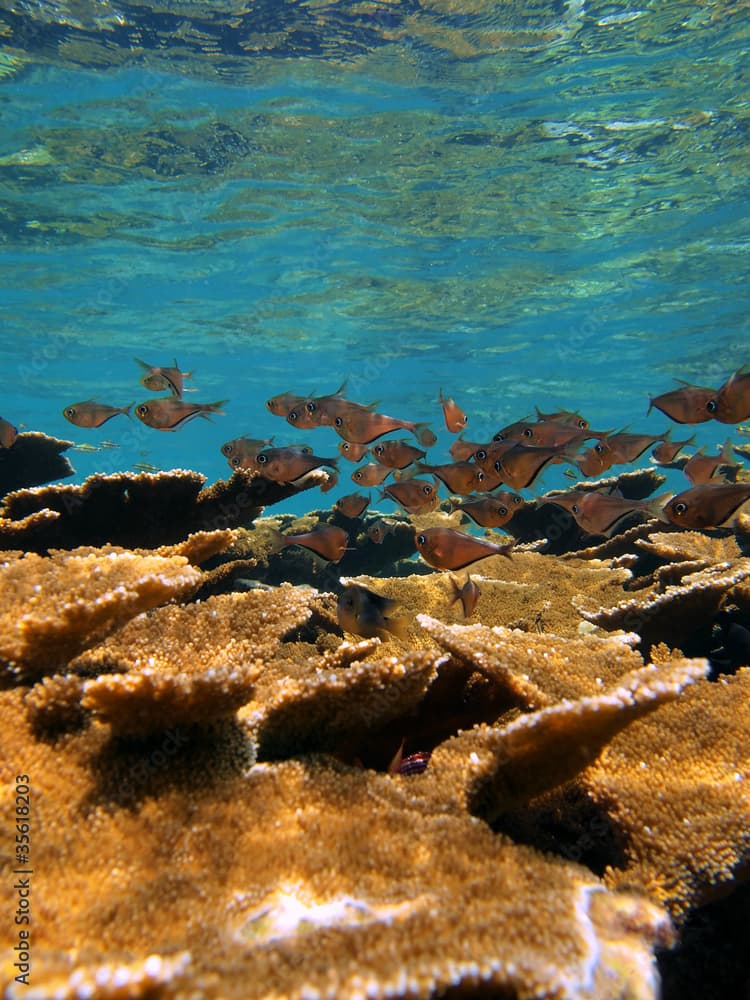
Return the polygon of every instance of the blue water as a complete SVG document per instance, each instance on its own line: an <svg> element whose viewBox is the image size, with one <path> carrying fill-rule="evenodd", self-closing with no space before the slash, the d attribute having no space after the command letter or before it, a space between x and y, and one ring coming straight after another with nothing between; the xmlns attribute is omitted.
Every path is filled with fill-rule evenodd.
<svg viewBox="0 0 750 1000"><path fill-rule="evenodd" d="M227 5L39 3L0 8L0 416L79 444L113 441L118 448L70 454L78 482L93 472L129 469L136 463L196 469L213 481L230 473L219 446L236 435L274 436L277 444L307 440L321 456L333 454L340 439L328 428L301 434L265 411L264 400L281 391L331 393L347 377L350 397L406 419L431 421L440 438L429 459L446 462L451 436L442 429L437 390L453 395L469 415L468 438L480 441L534 409L578 408L595 426L658 433L670 424L661 414L646 415L649 395L672 389L674 377L716 387L748 358L748 49L750 21L728 2L491 4L482 0L357 5L276 3L247 10ZM164 434L121 416L93 431L75 428L61 416L65 405L91 397L116 405L148 399L132 357L194 371L192 401L229 400L225 415ZM300 513L356 489L342 459L340 487L327 495L305 493L283 507ZM733 429L713 423L697 427L698 444L720 445ZM559 469L547 474L531 493L565 482Z"/></svg>

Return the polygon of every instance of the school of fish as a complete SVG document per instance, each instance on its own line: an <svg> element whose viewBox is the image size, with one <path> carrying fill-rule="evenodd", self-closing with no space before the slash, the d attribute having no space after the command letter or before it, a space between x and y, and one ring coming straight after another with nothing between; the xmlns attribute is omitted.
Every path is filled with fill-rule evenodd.
<svg viewBox="0 0 750 1000"><path fill-rule="evenodd" d="M595 489L555 491L536 498L566 509L585 534L610 536L624 519L636 513L692 530L721 527L750 499L750 483L735 481L739 463L734 460L730 438L714 456L701 448L687 455L695 439L673 440L670 428L656 435L592 429L587 419L576 411L536 411L535 418L523 418L499 429L489 441L470 441L463 438L469 419L456 401L439 390L436 402L447 431L457 436L449 451L452 462L432 464L426 454L438 439L428 424L379 413L376 403L362 403L346 398L346 381L333 393L319 396L282 392L265 401L267 410L300 432L330 427L340 438L335 455L320 455L307 443L274 444L274 438L236 437L220 446L231 470L248 469L278 483L302 486L313 473L323 492L337 484L340 460L361 463L351 473L352 482L364 488L380 487L378 501L390 500L410 516L434 511L441 504L440 487L446 488L451 511L458 511L480 529L503 529L527 502L518 492L531 489L548 466L566 462L570 478L600 476L614 466L633 464L650 449L653 464L681 469L688 484L684 490L643 500L629 500L616 493ZM166 395L120 406L89 399L64 406L63 417L81 429L97 428L117 416L135 417L154 430L175 432L194 419L223 415L226 402L194 403L184 400L185 382L193 374L173 365L151 365L137 358L143 388ZM682 382L675 388L650 398L648 411L657 410L677 424L694 425L713 420L728 425L750 420L750 372L743 366L716 389ZM512 558L513 540L493 540L450 527L414 528L414 549L428 565L439 571L461 571L494 554ZM404 623L393 615L394 603L362 586L349 584L339 600L339 622L347 631L364 636L403 635ZM309 532L287 535L272 533L272 551L300 545L326 562L338 563L351 548L349 532L340 527L322 522ZM482 592L469 575L463 583L451 575L452 602L460 601L466 618L472 614ZM371 503L371 494L355 492L339 498L333 506L343 517L355 521L363 517ZM19 431L13 424L0 417L0 457L15 446ZM368 526L369 540L381 545L395 525L382 518ZM102 442L98 447L115 447L115 442ZM78 450L98 450L83 443ZM413 438L388 436L405 432Z"/></svg>

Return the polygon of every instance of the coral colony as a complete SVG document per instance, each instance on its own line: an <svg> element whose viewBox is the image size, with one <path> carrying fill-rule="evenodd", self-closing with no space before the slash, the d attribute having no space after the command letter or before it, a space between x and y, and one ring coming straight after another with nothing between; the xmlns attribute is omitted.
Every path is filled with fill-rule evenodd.
<svg viewBox="0 0 750 1000"><path fill-rule="evenodd" d="M0 746L4 780L3 825L15 846L3 885L3 991L13 998L227 997L354 998L500 995L520 998L657 998L666 980L674 995L709 963L712 907L741 924L741 884L750 860L750 520L740 509L750 497L750 481L729 443L713 457L670 435L594 431L578 412L536 413L477 443L463 438L471 419L441 388L435 408L456 438L449 463L427 458L437 438L430 427L346 398L346 386L324 397L279 393L266 406L290 425L295 444L237 437L222 444L230 477L207 487L203 476L183 470L95 475L79 486L45 484L72 474L66 443L1 422L0 593ZM716 390L684 384L650 400L675 423L739 422L750 418L750 378L740 370ZM181 397L188 371L140 362L143 388L167 394L134 405L134 415L156 431L174 431L223 411L224 403L189 403ZM302 491L331 489L349 460L358 489L301 518L263 511ZM88 400L66 406L64 416L83 430L130 416L130 408ZM571 488L534 496L531 490L546 466L562 463L572 470ZM323 426L337 432L339 447L315 448L299 439ZM685 486L666 494L661 466L685 470Z"/></svg>

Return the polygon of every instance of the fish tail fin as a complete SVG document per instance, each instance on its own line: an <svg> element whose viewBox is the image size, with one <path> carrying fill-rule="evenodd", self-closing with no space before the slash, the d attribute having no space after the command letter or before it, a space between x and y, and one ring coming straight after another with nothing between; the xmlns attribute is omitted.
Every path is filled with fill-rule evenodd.
<svg viewBox="0 0 750 1000"><path fill-rule="evenodd" d="M452 574L449 574L449 579L451 586L451 596L449 600L449 607L451 606L461 599L462 586L461 585Z"/></svg>
<svg viewBox="0 0 750 1000"><path fill-rule="evenodd" d="M646 512L649 516L657 519L668 524L669 520L664 513L664 508L668 502L674 495L670 490L650 498L646 506Z"/></svg>
<svg viewBox="0 0 750 1000"><path fill-rule="evenodd" d="M294 544L287 537L275 528L268 526L264 528L264 535L269 539L268 554L275 554L281 551L290 544Z"/></svg>
<svg viewBox="0 0 750 1000"><path fill-rule="evenodd" d="M720 454L720 458L723 464L732 464L733 454L731 439L728 436L723 446Z"/></svg>
<svg viewBox="0 0 750 1000"><path fill-rule="evenodd" d="M498 551L497 554L502 555L509 559L512 559L512 552L515 546L516 542L516 538L511 538L510 541L503 545L498 547Z"/></svg>
<svg viewBox="0 0 750 1000"><path fill-rule="evenodd" d="M222 415L226 414L222 408L230 401L225 399L204 405L206 406L201 410L199 415L204 418L210 420L211 414Z"/></svg>
<svg viewBox="0 0 750 1000"><path fill-rule="evenodd" d="M126 415L132 420L132 415L130 411L134 405L134 402L131 402L119 410Z"/></svg>

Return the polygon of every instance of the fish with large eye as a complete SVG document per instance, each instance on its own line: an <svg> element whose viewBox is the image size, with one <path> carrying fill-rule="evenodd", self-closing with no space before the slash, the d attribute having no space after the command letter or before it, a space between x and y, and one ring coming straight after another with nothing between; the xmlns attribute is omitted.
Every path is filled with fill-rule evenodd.
<svg viewBox="0 0 750 1000"><path fill-rule="evenodd" d="M494 495L486 495L476 499L453 504L452 510L460 510L473 520L478 525L485 528L501 528L510 521L515 513L525 505L524 499L517 494L506 491Z"/></svg>
<svg viewBox="0 0 750 1000"><path fill-rule="evenodd" d="M288 413L296 407L303 405L307 397L298 395L290 392L283 392L267 400L265 404L266 408L274 415L282 417L287 417Z"/></svg>
<svg viewBox="0 0 750 1000"><path fill-rule="evenodd" d="M402 470L427 455L425 451L409 444L407 440L399 439L377 443L371 449L374 458L378 463L388 467Z"/></svg>
<svg viewBox="0 0 750 1000"><path fill-rule="evenodd" d="M321 524L310 531L293 535L285 535L273 529L267 529L271 538L271 552L277 552L289 546L301 546L327 562L339 563L348 549L349 536L342 528L333 525Z"/></svg>
<svg viewBox="0 0 750 1000"><path fill-rule="evenodd" d="M64 417L70 422L79 427L86 428L97 428L120 413L129 416L132 403L124 407L114 407L90 399L67 406L62 411Z"/></svg>
<svg viewBox="0 0 750 1000"><path fill-rule="evenodd" d="M709 421L715 417L717 409L717 400L718 390L690 384L679 379L674 379L680 384L681 388L650 398L647 414L654 408L658 409L675 422L685 424L695 424Z"/></svg>
<svg viewBox="0 0 750 1000"><path fill-rule="evenodd" d="M386 640L394 636L402 640L406 638L408 626L407 618L393 615L400 602L377 593L359 584L348 582L338 599L337 606L337 622L347 632L367 638L377 637Z"/></svg>
<svg viewBox="0 0 750 1000"><path fill-rule="evenodd" d="M453 529L441 527L425 528L415 534L415 543L420 556L431 566L439 570L459 570L479 560L492 555L500 555L510 558L514 542L506 544L497 544Z"/></svg>
<svg viewBox="0 0 750 1000"><path fill-rule="evenodd" d="M310 472L323 466L337 470L337 459L317 456L302 448L296 447L281 447L262 450L254 458L255 468L259 469L264 477L275 482L286 483L295 483Z"/></svg>
<svg viewBox="0 0 750 1000"><path fill-rule="evenodd" d="M370 502L370 494L365 495L358 493L354 493L341 497L335 502L334 506L337 511L345 517L352 519L359 518L367 508Z"/></svg>
<svg viewBox="0 0 750 1000"><path fill-rule="evenodd" d="M342 400L337 412L332 421L332 426L343 439L352 443L369 444L381 436L397 430L406 430L412 433L423 447L428 448L437 441L436 437L427 424L403 420L373 411L371 408Z"/></svg>
<svg viewBox="0 0 750 1000"><path fill-rule="evenodd" d="M266 439L255 439L244 436L226 442L220 447L221 452L228 460L231 467L236 468L251 468L255 458L262 449L273 444L274 437Z"/></svg>
<svg viewBox="0 0 750 1000"><path fill-rule="evenodd" d="M167 431L176 431L192 419L199 417L210 420L212 414L224 415L222 408L228 400L205 404L195 403L188 403L180 399L169 397L155 399L136 405L135 413L142 422L156 430Z"/></svg>
<svg viewBox="0 0 750 1000"><path fill-rule="evenodd" d="M410 479L402 482L392 483L384 486L382 496L390 498L410 514L423 513L435 509L439 501L435 484L419 479Z"/></svg>
<svg viewBox="0 0 750 1000"><path fill-rule="evenodd" d="M569 511L583 531L592 535L610 535L625 518L638 513L649 519L665 520L663 509L665 503L672 496L671 492L643 500L632 500L615 493L609 494L596 491L573 491L565 493L544 495L539 500L560 506Z"/></svg>
<svg viewBox="0 0 750 1000"><path fill-rule="evenodd" d="M663 508L664 515L674 524L694 530L723 526L750 497L750 483L709 483L693 487L673 497Z"/></svg>
<svg viewBox="0 0 750 1000"><path fill-rule="evenodd" d="M431 473L443 482L451 492L462 495L466 495L475 491L483 485L485 476L483 470L473 463L466 461L462 461L439 465L428 465L418 461L416 468L420 472Z"/></svg>
<svg viewBox="0 0 750 1000"><path fill-rule="evenodd" d="M440 388L438 402L442 407L446 429L451 433L458 433L464 429L468 422L468 418L455 402L452 398L445 398Z"/></svg>
<svg viewBox="0 0 750 1000"><path fill-rule="evenodd" d="M152 366L137 358L133 359L139 365L144 373L140 381L149 390L157 392L167 389L177 398L181 398L184 390L184 379L191 377L193 372L181 372L175 359L174 365L169 367L163 366Z"/></svg>

